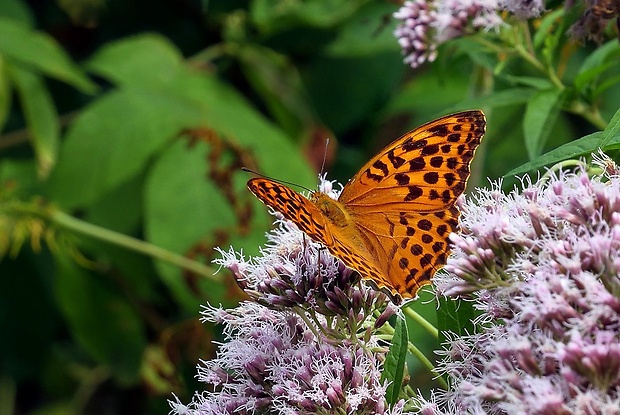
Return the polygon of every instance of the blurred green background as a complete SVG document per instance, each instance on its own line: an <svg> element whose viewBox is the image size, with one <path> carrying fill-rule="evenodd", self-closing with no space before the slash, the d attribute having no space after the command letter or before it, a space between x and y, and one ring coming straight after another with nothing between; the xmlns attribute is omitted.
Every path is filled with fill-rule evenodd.
<svg viewBox="0 0 620 415"><path fill-rule="evenodd" d="M249 175L239 170L243 165L273 177L315 188L329 137L325 172L343 183L380 148L408 130L434 118L460 109L481 108L488 114L488 132L475 161L470 186L481 186L550 149L597 130L582 118L549 107L540 112L540 141L523 142L523 113L549 102L535 93L540 86L519 62L501 77L494 70L502 59L464 40L441 52L438 60L415 71L403 64L391 17L400 4L389 1L193 0L145 1L97 0L0 0L0 276L0 414L165 414L173 392L185 403L200 386L194 382L195 364L216 352L210 341L220 338L217 327L199 322L200 305L207 302L232 306L245 297L225 269L214 275L215 246L255 255L271 222L266 209L244 188ZM619 94L616 87L601 90L603 118L609 119L618 106ZM564 72L573 80L591 49L573 50ZM423 330L411 327L411 338L430 355L436 344ZM424 388L431 378L412 359L410 366L413 386ZM436 315L430 294L414 306L432 321ZM611 46L609 56L617 60L617 47Z"/></svg>

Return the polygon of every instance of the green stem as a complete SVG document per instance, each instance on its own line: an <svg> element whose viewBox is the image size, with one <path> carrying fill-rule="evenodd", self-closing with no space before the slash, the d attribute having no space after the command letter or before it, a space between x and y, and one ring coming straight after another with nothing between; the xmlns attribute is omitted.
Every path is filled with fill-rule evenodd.
<svg viewBox="0 0 620 415"><path fill-rule="evenodd" d="M306 313L303 308L299 307L294 307L295 313L306 323L306 327L312 332L317 339L319 339L322 337L316 329L317 328L321 329L322 326L314 314L315 313ZM308 314L309 314L314 322L313 325L308 318Z"/></svg>
<svg viewBox="0 0 620 415"><path fill-rule="evenodd" d="M546 62L544 63L537 59L529 28L529 25L527 21L523 21L520 25L522 34L523 34L527 48L522 47L522 42L516 41L515 44L515 48L521 56L536 67L537 69L546 74L550 81L559 89L565 89L564 85L556 73L550 58L545 59Z"/></svg>
<svg viewBox="0 0 620 415"><path fill-rule="evenodd" d="M70 407L75 414L84 413L87 406L101 385L112 377L110 371L106 368L102 366L97 366L91 369L86 369L83 367L76 364L71 364L70 370L80 382L74 395L70 402Z"/></svg>
<svg viewBox="0 0 620 415"><path fill-rule="evenodd" d="M404 313L411 319L419 324L423 328L432 336L436 339L438 339L438 329L434 326L418 313L410 307L405 307L407 308L403 308Z"/></svg>
<svg viewBox="0 0 620 415"><path fill-rule="evenodd" d="M498 55L506 54L507 52L505 49L488 40L481 36L476 36L472 38L478 43L482 45L492 51Z"/></svg>
<svg viewBox="0 0 620 415"><path fill-rule="evenodd" d="M544 183L549 180L554 173L557 172L568 169L569 167L580 166L587 168L587 164L580 160L570 159L555 164L540 178L539 183Z"/></svg>
<svg viewBox="0 0 620 415"><path fill-rule="evenodd" d="M492 72L482 67L475 67L470 85L469 96L476 98L486 96L492 92L494 87L494 78ZM472 163L470 176L468 182L470 183L468 189L472 190L474 186L482 185L485 178L483 169L486 158L489 140L484 138L476 151L477 154ZM485 107L482 108L488 120L492 114L492 107Z"/></svg>
<svg viewBox="0 0 620 415"><path fill-rule="evenodd" d="M556 87L560 89L564 89L565 87L556 75L552 68L548 67L541 62L522 45L516 44L514 48L518 55L530 64L539 71L547 75L549 79Z"/></svg>
<svg viewBox="0 0 620 415"><path fill-rule="evenodd" d="M230 42L223 42L211 46L191 57L188 60L190 64L202 64L212 62L219 58L229 55L233 55L237 52L239 48L237 44Z"/></svg>
<svg viewBox="0 0 620 415"><path fill-rule="evenodd" d="M529 23L525 20L521 21L520 20L519 26L521 27L523 35L524 35L526 44L527 44L528 53L531 55L535 55L535 50L532 39L531 32L529 27Z"/></svg>
<svg viewBox="0 0 620 415"><path fill-rule="evenodd" d="M554 85L559 89L565 89L565 86L555 72L551 64L545 64L538 59L535 54L530 32L526 21L520 27L513 31L510 42L512 45L512 51L527 62L538 71L545 74ZM498 54L506 54L511 52L482 37L475 37L476 41L491 50ZM516 38L522 32L524 39Z"/></svg>
<svg viewBox="0 0 620 415"><path fill-rule="evenodd" d="M435 378L442 388L447 389L448 386L445 380L436 372L435 368L428 358L423 354L418 347L410 341L408 341L408 351L418 359L431 373ZM389 324L385 324L381 327L380 331L388 335L387 336L379 335L377 337L391 341L395 331L393 327Z"/></svg>
<svg viewBox="0 0 620 415"><path fill-rule="evenodd" d="M156 259L164 261L190 271L198 275L212 279L216 281L220 279L215 273L214 269L203 264L144 241L83 221L67 214L53 207L44 207L31 204L26 204L13 202L7 205L7 211L17 214L21 214L38 216L62 229L68 230L78 234L102 241L134 251Z"/></svg>
<svg viewBox="0 0 620 415"><path fill-rule="evenodd" d="M408 345L408 351L413 355L418 358L423 365L427 367L432 374L443 389L448 389L448 385L446 381L436 372L434 366L418 348L413 343L409 342Z"/></svg>
<svg viewBox="0 0 620 415"><path fill-rule="evenodd" d="M567 110L584 118L585 119L598 129L603 130L607 127L607 120L603 119L599 111L591 107L586 105L582 102L577 100L572 101L567 109Z"/></svg>
<svg viewBox="0 0 620 415"><path fill-rule="evenodd" d="M563 90L566 88L565 86L557 75L553 67L552 66L548 66L547 74L552 83L559 89Z"/></svg>

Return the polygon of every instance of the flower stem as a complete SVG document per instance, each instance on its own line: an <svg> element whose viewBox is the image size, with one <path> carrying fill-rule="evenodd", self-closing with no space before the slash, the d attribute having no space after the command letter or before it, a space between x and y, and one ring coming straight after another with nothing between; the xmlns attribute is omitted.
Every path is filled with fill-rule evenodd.
<svg viewBox="0 0 620 415"><path fill-rule="evenodd" d="M12 202L6 205L5 211L18 215L24 215L37 216L61 229L119 246L169 263L197 274L215 280L219 280L213 268L183 256L144 241L83 221L65 213L54 207L16 202Z"/></svg>
<svg viewBox="0 0 620 415"><path fill-rule="evenodd" d="M411 319L418 323L421 326L431 335L436 339L438 339L438 329L434 326L418 313L410 307L405 307L407 308L403 308L404 313Z"/></svg>
<svg viewBox="0 0 620 415"><path fill-rule="evenodd" d="M582 102L577 100L573 100L568 106L567 110L582 117L600 130L604 130L607 126L608 122L604 119L602 117L600 113L597 109L589 107Z"/></svg>

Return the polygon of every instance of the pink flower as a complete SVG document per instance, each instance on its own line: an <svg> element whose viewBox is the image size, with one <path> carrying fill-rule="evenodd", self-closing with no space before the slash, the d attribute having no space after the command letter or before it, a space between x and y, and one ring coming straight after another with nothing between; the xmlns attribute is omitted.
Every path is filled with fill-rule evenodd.
<svg viewBox="0 0 620 415"><path fill-rule="evenodd" d="M388 383L380 376L389 344L378 336L379 330L396 311L383 293L377 292L360 282L359 275L346 267L318 245L307 238L292 223L279 219L275 230L268 234L268 243L259 257L247 259L233 251L220 251L223 257L215 262L231 269L240 285L252 298L232 310L206 305L202 313L203 321L222 325L223 342L218 343L217 357L199 364L197 379L205 385L204 390L196 392L190 404L183 404L177 399L170 401L172 412L179 415L272 413L285 414L332 413L361 414L401 414L404 409L404 400L390 408L385 396ZM322 183L323 189L332 192L331 183Z"/></svg>
<svg viewBox="0 0 620 415"><path fill-rule="evenodd" d="M426 62L431 62L436 59L438 46L452 39L484 31L496 31L505 24L499 13L507 11L520 19L536 17L544 10L544 3L540 0L416 0L405 2L401 8L392 16L396 19L401 21L393 33L402 49L402 53L405 57L403 62L415 68Z"/></svg>
<svg viewBox="0 0 620 415"><path fill-rule="evenodd" d="M481 190L467 201L461 200L463 234L452 236L456 248L445 269L451 273L437 274L435 281L439 292L449 296L473 298L480 315L475 322L479 332L466 336L452 337L443 353L442 372L452 379L453 389L422 403L436 414L451 413L537 414L614 413L620 408L620 245L620 177L615 174L618 170L606 156L602 163L606 166L601 177L589 177L585 171L552 175L549 180L533 184L525 180L522 192L500 193L498 184L490 190Z"/></svg>

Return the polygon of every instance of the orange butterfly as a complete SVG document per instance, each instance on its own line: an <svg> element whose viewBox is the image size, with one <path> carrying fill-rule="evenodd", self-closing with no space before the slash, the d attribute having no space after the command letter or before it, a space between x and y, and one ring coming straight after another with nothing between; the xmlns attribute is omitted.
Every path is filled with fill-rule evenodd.
<svg viewBox="0 0 620 415"><path fill-rule="evenodd" d="M485 131L486 121L482 111L472 110L446 116L418 127L389 144L374 157L348 182L336 201L323 192L314 192L308 198L277 182L264 178L254 178L248 181L248 187L262 202L278 211L312 239L326 246L330 252L347 266L357 271L381 290L386 291L396 303L415 297L422 286L428 284L435 272L445 264L449 253L448 234L457 230L459 213L454 201L465 189L470 173L470 163Z"/></svg>

